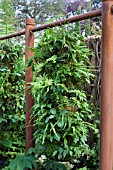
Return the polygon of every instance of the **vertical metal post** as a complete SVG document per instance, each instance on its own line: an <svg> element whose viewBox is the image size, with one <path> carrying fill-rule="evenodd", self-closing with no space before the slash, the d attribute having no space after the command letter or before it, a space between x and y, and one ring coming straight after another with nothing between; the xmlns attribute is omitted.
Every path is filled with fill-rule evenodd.
<svg viewBox="0 0 113 170"><path fill-rule="evenodd" d="M102 170L113 170L113 14L112 9L113 1L111 0L106 0L102 2L102 58L101 77L101 118L100 137L100 160L99 169Z"/></svg>
<svg viewBox="0 0 113 170"><path fill-rule="evenodd" d="M27 88L31 85L29 83L31 82L33 78L33 74L31 70L31 67L28 67L26 70L26 76L25 74L26 84L26 152L28 152L29 148L33 147L34 146L33 135L33 120L31 120L31 109L33 105L33 100L32 95L29 93L30 91L31 90ZM34 36L30 31L34 26L34 19L28 18L26 20L26 31L25 36L26 36L25 40L26 44L25 55L25 59L26 61L31 57L33 56L33 52L28 48L30 47L34 47Z"/></svg>

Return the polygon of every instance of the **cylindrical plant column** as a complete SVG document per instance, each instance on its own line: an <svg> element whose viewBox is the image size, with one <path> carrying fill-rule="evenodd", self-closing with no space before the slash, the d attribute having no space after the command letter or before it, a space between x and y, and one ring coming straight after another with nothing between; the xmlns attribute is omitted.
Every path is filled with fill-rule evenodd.
<svg viewBox="0 0 113 170"><path fill-rule="evenodd" d="M112 9L113 1L106 0L101 4L103 4L102 7L102 58L101 77L101 115L100 142L100 167L99 165L100 170L113 170L113 11Z"/></svg>

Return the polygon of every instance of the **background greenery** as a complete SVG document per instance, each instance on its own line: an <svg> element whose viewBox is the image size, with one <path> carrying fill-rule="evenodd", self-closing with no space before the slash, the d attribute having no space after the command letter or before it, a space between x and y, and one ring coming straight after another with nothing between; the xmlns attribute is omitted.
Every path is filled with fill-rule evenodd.
<svg viewBox="0 0 113 170"><path fill-rule="evenodd" d="M38 25L58 19L60 19L72 16L78 14L87 12L101 7L101 1L99 0L88 0L90 1L82 0L73 0L75 1L67 0L19 0L0 0L0 31L1 35L5 35L25 28L25 22L26 18L30 17L35 19L35 24ZM81 21L80 24L80 29L83 33L83 31L86 26L86 35L93 34L101 27L100 17L96 17L87 21ZM73 23L74 27L77 27L77 24Z"/></svg>
<svg viewBox="0 0 113 170"><path fill-rule="evenodd" d="M25 92L24 94L25 88L25 64L23 58L23 48L17 44L16 43L16 42L7 41L5 42L1 42L0 45L0 97L0 147L1 162L0 166L2 163L3 157L5 157L9 159L13 158L18 153L22 153L24 152L25 144Z"/></svg>

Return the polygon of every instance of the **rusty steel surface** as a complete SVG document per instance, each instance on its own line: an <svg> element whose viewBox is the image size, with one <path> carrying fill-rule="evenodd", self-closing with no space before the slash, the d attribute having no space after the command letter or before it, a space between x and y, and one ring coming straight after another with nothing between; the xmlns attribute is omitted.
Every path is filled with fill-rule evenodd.
<svg viewBox="0 0 113 170"><path fill-rule="evenodd" d="M100 155L99 170L113 170L113 13L111 10L111 6L113 5L113 1L103 1L102 14L102 57L101 76L101 113L100 124L101 122L100 129Z"/></svg>
<svg viewBox="0 0 113 170"><path fill-rule="evenodd" d="M99 16L101 16L102 12L102 10L93 10L95 11L88 12L84 14L77 15L69 18L64 19L50 23L41 25L30 30L33 32L39 31L42 30L49 28L50 28L62 25L67 23L71 23L83 20L88 19Z"/></svg>
<svg viewBox="0 0 113 170"><path fill-rule="evenodd" d="M22 30L22 31L11 34L5 35L7 36L0 37L0 40L3 40L15 37L20 36L25 34L25 30Z"/></svg>
<svg viewBox="0 0 113 170"><path fill-rule="evenodd" d="M26 152L28 152L29 148L34 147L33 134L33 118L31 121L31 109L34 103L33 99L31 94L29 94L30 90L30 89L27 88L30 86L30 82L31 82L33 78L33 74L31 70L31 67L27 67L26 72L25 78L26 80ZM28 18L26 20L26 28L25 39L26 43L24 44L26 45L25 54L26 56L25 57L26 61L31 57L33 56L33 52L28 48L30 47L34 47L34 36L31 32L30 34L30 28L31 30L34 26L34 19Z"/></svg>

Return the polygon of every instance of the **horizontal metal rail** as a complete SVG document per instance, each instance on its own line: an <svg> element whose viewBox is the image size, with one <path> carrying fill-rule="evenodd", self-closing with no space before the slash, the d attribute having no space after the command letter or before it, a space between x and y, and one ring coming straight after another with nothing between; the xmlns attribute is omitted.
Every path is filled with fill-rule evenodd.
<svg viewBox="0 0 113 170"><path fill-rule="evenodd" d="M5 35L7 36L0 37L0 40L3 40L15 37L20 36L25 34L25 30L22 30L22 31L11 34Z"/></svg>
<svg viewBox="0 0 113 170"><path fill-rule="evenodd" d="M62 25L69 23L71 23L83 20L88 19L95 17L100 16L102 15L102 11L100 8L99 10L95 10L90 12L88 12L84 14L77 15L69 18L64 19L50 23L41 25L32 29L31 28L31 32L34 32L42 30L49 28L50 28ZM25 34L25 30L12 34L6 35L7 36L0 37L0 40L3 40L8 39L14 37L20 36Z"/></svg>
<svg viewBox="0 0 113 170"><path fill-rule="evenodd" d="M71 23L83 20L88 19L99 16L101 16L102 12L101 8L100 10L96 10L89 12L88 12L84 14L77 15L69 18L64 19L50 23L41 25L30 30L33 32L39 31L42 30L49 28L50 28L58 26L69 23Z"/></svg>

